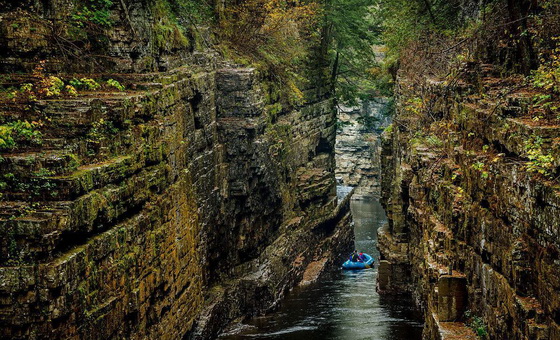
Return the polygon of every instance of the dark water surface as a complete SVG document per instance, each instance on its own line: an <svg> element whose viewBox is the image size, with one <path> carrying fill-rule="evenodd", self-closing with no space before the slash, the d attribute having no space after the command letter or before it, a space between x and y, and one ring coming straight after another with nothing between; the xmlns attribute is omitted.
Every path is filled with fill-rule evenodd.
<svg viewBox="0 0 560 340"><path fill-rule="evenodd" d="M320 340L336 339L349 340L373 339L378 340L412 340L421 339L422 326L410 300L402 298L389 298L379 296L375 290L377 274L377 268L368 270L345 272L341 271L310 286L294 289L283 302L278 311L269 315L252 319L227 335L223 335L220 339L234 340L247 339ZM356 248L378 258L376 231L387 220L380 203L373 201L352 201L351 205L355 223Z"/></svg>

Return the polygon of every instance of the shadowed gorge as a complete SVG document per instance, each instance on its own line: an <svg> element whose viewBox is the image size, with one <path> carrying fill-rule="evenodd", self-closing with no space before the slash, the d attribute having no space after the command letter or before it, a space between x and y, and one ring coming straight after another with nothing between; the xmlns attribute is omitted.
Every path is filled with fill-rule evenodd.
<svg viewBox="0 0 560 340"><path fill-rule="evenodd" d="M551 0L45 0L0 1L0 339L171 339L262 338L405 339L409 336L431 340L473 339L560 340L560 0ZM362 272L339 272L354 245L373 254L376 264ZM357 286L368 287L366 292L351 290Z"/></svg>

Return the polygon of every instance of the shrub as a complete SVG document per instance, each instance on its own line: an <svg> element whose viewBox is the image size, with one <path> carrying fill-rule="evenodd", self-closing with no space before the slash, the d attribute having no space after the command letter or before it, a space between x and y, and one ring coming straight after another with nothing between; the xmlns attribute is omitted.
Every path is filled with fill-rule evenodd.
<svg viewBox="0 0 560 340"><path fill-rule="evenodd" d="M97 90L100 86L100 84L94 80L90 78L85 78L86 77L79 79L79 80L75 78L69 81L70 85L77 89L87 90L91 90L92 91Z"/></svg>
<svg viewBox="0 0 560 340"><path fill-rule="evenodd" d="M557 44L556 47L546 53L542 53L540 57L541 61L541 64L538 69L532 72L530 79L531 82L535 87L540 88L555 95L560 95L560 48ZM554 37L553 40L556 44L560 41L560 37ZM538 101L543 102L543 97ZM544 99L551 99L549 97Z"/></svg>
<svg viewBox="0 0 560 340"><path fill-rule="evenodd" d="M115 88L120 91L124 91L125 90L125 86L121 84L116 80L112 79L108 79L106 83L111 87Z"/></svg>
<svg viewBox="0 0 560 340"><path fill-rule="evenodd" d="M40 145L42 142L42 133L36 129L41 125L37 122L19 121L11 122L6 124L0 125L0 150L9 150L17 148L18 143L22 142Z"/></svg>
<svg viewBox="0 0 560 340"><path fill-rule="evenodd" d="M529 159L526 163L526 167L527 171L534 173L538 173L548 178L554 177L554 173L555 167L554 163L555 159L551 154L545 154L542 147L545 140L538 136L532 136L529 140L525 141L525 150L527 154L527 158Z"/></svg>

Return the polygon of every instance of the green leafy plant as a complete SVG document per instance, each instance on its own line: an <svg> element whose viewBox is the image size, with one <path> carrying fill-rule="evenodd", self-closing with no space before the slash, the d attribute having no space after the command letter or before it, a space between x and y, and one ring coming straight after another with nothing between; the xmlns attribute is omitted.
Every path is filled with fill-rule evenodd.
<svg viewBox="0 0 560 340"><path fill-rule="evenodd" d="M389 134L391 134L393 130L393 124L391 124L385 128L384 131L385 132Z"/></svg>
<svg viewBox="0 0 560 340"><path fill-rule="evenodd" d="M92 124L92 128L89 131L86 137L89 143L98 143L106 139L110 135L117 133L118 129L114 125L112 121L108 121L103 119L100 119Z"/></svg>
<svg viewBox="0 0 560 340"><path fill-rule="evenodd" d="M32 174L36 177L45 177L52 176L56 173L54 171L46 168L40 168L40 169Z"/></svg>
<svg viewBox="0 0 560 340"><path fill-rule="evenodd" d="M90 78L85 78L77 79L75 78L71 80L70 79L69 84L77 89L94 91L98 89L101 85L97 82L94 80Z"/></svg>
<svg viewBox="0 0 560 340"><path fill-rule="evenodd" d="M78 94L78 93L75 87L71 85L66 85L65 88L66 93L70 96L77 96Z"/></svg>
<svg viewBox="0 0 560 340"><path fill-rule="evenodd" d="M112 79L108 79L106 83L111 87L115 88L120 91L124 91L125 90L125 86L121 84L116 80Z"/></svg>
<svg viewBox="0 0 560 340"><path fill-rule="evenodd" d="M488 179L490 174L489 173L486 168L486 164L485 163L480 161L477 161L471 165L473 169L479 172L480 172L480 177L483 179Z"/></svg>
<svg viewBox="0 0 560 340"><path fill-rule="evenodd" d="M404 109L408 112L416 116L418 116L422 115L425 109L425 105L424 101L420 98L419 97L415 97L408 100L405 105Z"/></svg>
<svg viewBox="0 0 560 340"><path fill-rule="evenodd" d="M533 72L530 78L532 84L536 87L556 94L560 94L560 47L556 46L547 56L541 55L541 64L538 69ZM560 37L554 37L553 39L556 43L560 41Z"/></svg>
<svg viewBox="0 0 560 340"><path fill-rule="evenodd" d="M26 103L32 103L40 99L50 99L59 97L65 95L76 96L77 92L75 88L72 84L67 85L61 78L46 74L45 69L46 61L42 60L36 65L32 73L33 82L29 83L24 83L18 88L11 88L6 95L7 99L15 102Z"/></svg>
<svg viewBox="0 0 560 340"><path fill-rule="evenodd" d="M37 122L19 121L11 122L6 124L0 125L0 150L8 150L15 149L19 143L23 142L38 145L42 144L42 133L37 129L41 125Z"/></svg>
<svg viewBox="0 0 560 340"><path fill-rule="evenodd" d="M110 17L111 15L110 9L113 5L113 0L88 0L85 4L77 8L77 10L73 13L72 18L76 26L80 27L84 27L88 25L96 25L104 27L110 27L113 23Z"/></svg>
<svg viewBox="0 0 560 340"><path fill-rule="evenodd" d="M188 46L189 42L184 33L185 29L179 24L174 12L169 1L167 0L159 0L152 3L152 11L154 15L154 24L153 28L154 34L154 41L155 45L159 50L170 51Z"/></svg>
<svg viewBox="0 0 560 340"><path fill-rule="evenodd" d="M484 169L485 165L485 163L478 161L474 163L473 162L472 167L473 169L478 171L482 171Z"/></svg>
<svg viewBox="0 0 560 340"><path fill-rule="evenodd" d="M486 339L488 336L487 326L485 324L482 318L472 313L472 311L468 310L464 313L464 314L466 321L467 326L469 326L475 332L478 337L482 339Z"/></svg>
<svg viewBox="0 0 560 340"><path fill-rule="evenodd" d="M534 173L538 173L548 178L554 177L555 164L554 166L555 159L552 155L544 152L543 149L544 140L539 136L532 136L530 139L525 141L525 149L527 156L529 160L525 163L527 171Z"/></svg>

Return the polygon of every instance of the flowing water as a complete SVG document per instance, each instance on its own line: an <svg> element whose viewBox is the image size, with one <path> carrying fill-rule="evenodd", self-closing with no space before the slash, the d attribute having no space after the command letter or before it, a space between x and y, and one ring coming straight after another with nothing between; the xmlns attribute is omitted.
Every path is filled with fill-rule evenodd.
<svg viewBox="0 0 560 340"><path fill-rule="evenodd" d="M410 340L421 339L422 325L411 301L404 298L391 298L378 295L375 288L377 276L377 268L361 271L340 271L312 285L294 289L283 302L279 310L267 316L255 318L239 326L219 339L234 340L248 339L321 340L337 339L344 340ZM355 224L356 249L370 254L378 259L376 231L387 220L380 203L373 201L352 201L351 206Z"/></svg>

